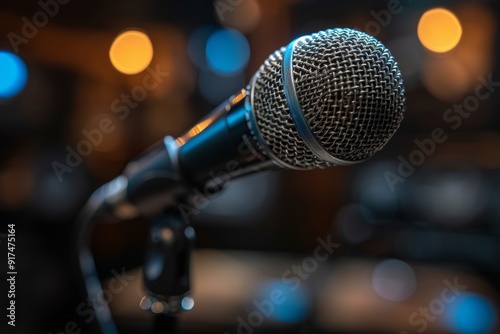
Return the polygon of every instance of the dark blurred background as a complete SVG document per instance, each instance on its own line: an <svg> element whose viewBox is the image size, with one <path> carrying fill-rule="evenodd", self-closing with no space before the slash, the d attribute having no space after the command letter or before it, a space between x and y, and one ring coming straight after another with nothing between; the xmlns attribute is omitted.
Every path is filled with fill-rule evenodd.
<svg viewBox="0 0 500 334"><path fill-rule="evenodd" d="M119 174L128 161L166 135L178 136L222 101L246 85L267 56L296 37L328 28L351 27L367 32L386 44L398 62L405 81L408 106L404 123L387 147L372 159L360 165L302 172L290 171L255 176L232 182L226 190L190 217L197 234L192 277L195 307L179 319L183 333L449 333L468 334L499 333L498 321L500 278L500 141L499 92L499 45L500 1L379 0L332 1L328 0L141 0L110 1L54 0L28 1L1 0L0 15L0 233L7 234L7 224L16 223L16 328L5 326L7 333L92 333L84 295L74 257L76 215L92 191ZM98 229L93 245L101 274L109 277L111 270L125 268L134 280L110 298L112 312L123 333L148 333L152 317L138 308L143 292L140 265L149 228L148 221L136 220ZM257 303L267 300L273 287L282 290L287 298L256 326L249 325ZM97 144L83 149L82 142L106 118L111 119L114 129L104 133ZM325 261L311 260L320 238L341 244ZM7 241L2 237L2 269L7 272ZM74 156L70 167L67 157L80 148L86 152L81 162ZM438 142L430 140L440 128L444 134ZM2 295L7 293L7 285L2 278ZM151 75L159 70L169 75Z"/></svg>

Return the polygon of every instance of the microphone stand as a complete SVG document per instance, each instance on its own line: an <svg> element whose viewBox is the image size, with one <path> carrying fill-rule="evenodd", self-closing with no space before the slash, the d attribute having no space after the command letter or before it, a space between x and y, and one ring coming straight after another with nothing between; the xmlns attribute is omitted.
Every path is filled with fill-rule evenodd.
<svg viewBox="0 0 500 334"><path fill-rule="evenodd" d="M180 312L190 310L195 303L189 295L190 289L190 259L195 240L195 231L182 217L179 210L168 210L152 220L143 269L144 285L146 292L140 303L141 309L154 315L153 333L175 333L177 329L177 316ZM92 196L83 210L79 220L78 243L79 262L87 293L92 304L100 330L104 334L119 334L107 304L97 304L97 296L103 291L90 247L90 242L97 218L109 217L109 207L106 202L103 189L98 189Z"/></svg>
<svg viewBox="0 0 500 334"><path fill-rule="evenodd" d="M125 219L135 217L136 213L130 213L129 217L117 214L121 205L127 206L124 195L127 190L138 193L141 199L143 193L153 194L142 203L145 210L151 209L148 204L162 203L163 210L151 210L147 216L152 217L149 237L143 269L143 275L146 294L139 304L143 310L154 314L154 333L173 333L176 329L176 317L180 312L190 310L194 304L193 299L189 296L190 286L190 260L195 238L194 229L184 220L178 206L188 198L190 187L179 180L175 165L175 148L173 138L167 137L165 141L165 147L169 153L158 159L153 150L138 163L133 164L135 178L118 177L95 191L82 210L77 222L77 235L78 259L86 291L95 315L100 332L104 334L119 334L107 303L101 304L97 302L97 296L103 293L101 283L91 250L90 244L95 226L100 218L114 218Z"/></svg>
<svg viewBox="0 0 500 334"><path fill-rule="evenodd" d="M258 144L246 136L249 130L246 118L249 105L247 89L242 91L217 108L202 121L177 140L168 136L137 159L127 164L122 174L95 191L82 211L77 224L78 232L78 248L79 262L87 293L90 298L101 332L105 334L119 334L107 304L101 306L95 297L103 292L90 247L90 240L97 217L111 217L124 220L140 216L152 218L148 249L144 265L144 281L147 294L142 300L140 305L142 309L155 315L155 333L162 333L175 327L175 315L181 311L191 309L194 303L189 294L190 283L189 270L189 263L195 237L194 231L183 218L178 206L196 198L196 186L204 185L204 190L214 193L220 190L230 177L241 176L259 170L276 170L281 169L272 159L268 159L259 153ZM184 149L184 169L182 174L179 168L179 146ZM223 172L224 176L218 175L217 172ZM217 150L217 154L212 154L213 150ZM190 177L183 177L185 172Z"/></svg>
<svg viewBox="0 0 500 334"><path fill-rule="evenodd" d="M176 315L183 310L190 310L194 304L193 299L189 296L190 286L190 265L191 251L194 245L195 237L194 229L185 222L177 210L167 212L162 216L154 219L151 224L149 243L143 270L144 282L147 294L141 301L141 308L154 314L155 320L153 333L173 333L177 332Z"/></svg>

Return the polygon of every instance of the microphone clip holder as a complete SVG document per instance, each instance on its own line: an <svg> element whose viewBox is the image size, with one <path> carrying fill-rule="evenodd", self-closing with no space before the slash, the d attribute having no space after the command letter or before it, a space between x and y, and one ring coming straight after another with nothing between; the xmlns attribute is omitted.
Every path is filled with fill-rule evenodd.
<svg viewBox="0 0 500 334"><path fill-rule="evenodd" d="M159 217L154 218L151 223L148 248L146 252L143 270L144 286L147 292L140 304L141 309L152 312L154 314L173 315L192 309L194 302L190 295L190 268L191 254L195 240L195 230L185 222L178 211L170 211Z"/></svg>

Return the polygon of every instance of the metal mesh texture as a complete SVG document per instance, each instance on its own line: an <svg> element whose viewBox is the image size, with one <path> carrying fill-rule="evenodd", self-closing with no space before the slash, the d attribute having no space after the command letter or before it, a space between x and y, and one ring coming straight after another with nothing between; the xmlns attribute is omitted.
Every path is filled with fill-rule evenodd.
<svg viewBox="0 0 500 334"><path fill-rule="evenodd" d="M317 140L327 152L339 159L354 163L371 157L385 145L398 128L403 118L405 107L404 87L401 75L396 62L387 49L374 38L364 33L349 29L334 29L317 33L307 37L297 43L293 55L293 73L297 95L305 120ZM280 160L298 168L328 167L330 164L317 157L299 136L289 111L284 92L282 80L282 65L285 48L281 48L269 57L259 69L253 87L253 108L255 118L260 134L271 150Z"/></svg>

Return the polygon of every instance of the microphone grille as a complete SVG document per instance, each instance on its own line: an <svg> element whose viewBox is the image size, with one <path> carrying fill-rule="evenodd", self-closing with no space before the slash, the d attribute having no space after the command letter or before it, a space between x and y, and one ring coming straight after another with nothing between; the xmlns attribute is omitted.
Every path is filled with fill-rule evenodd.
<svg viewBox="0 0 500 334"><path fill-rule="evenodd" d="M348 29L333 29L307 36L294 45L292 65L295 93L304 120L316 140L329 155L346 163L356 163L371 157L385 145L399 127L406 107L402 77L396 62L387 48L373 37L359 31ZM289 105L285 93L282 76L285 48L281 48L268 58L257 73L252 87L254 118L260 134L273 154L279 159L287 164L297 168L327 167L333 164L317 156L300 136L289 109Z"/></svg>

